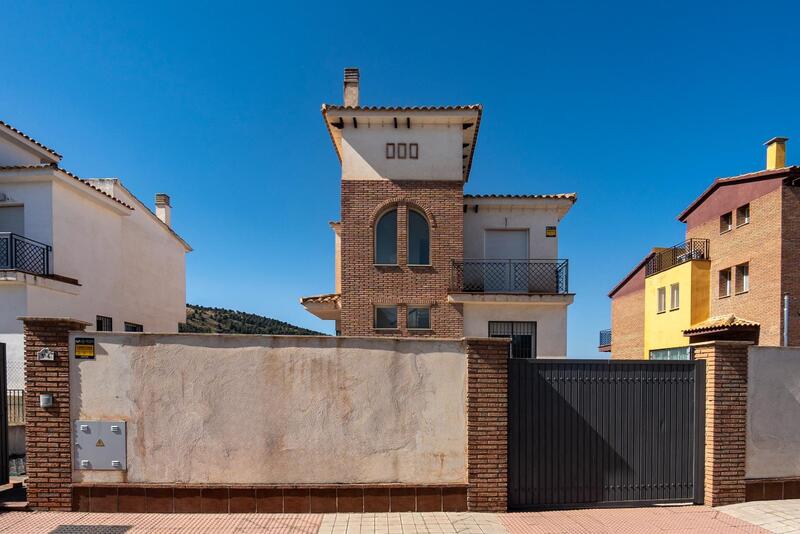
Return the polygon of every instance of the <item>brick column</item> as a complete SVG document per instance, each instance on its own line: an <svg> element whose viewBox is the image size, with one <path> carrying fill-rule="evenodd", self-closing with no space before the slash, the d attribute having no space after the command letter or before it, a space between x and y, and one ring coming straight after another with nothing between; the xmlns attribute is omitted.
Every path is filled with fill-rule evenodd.
<svg viewBox="0 0 800 534"><path fill-rule="evenodd" d="M72 476L69 365L69 330L84 330L88 323L67 318L45 318L23 317L25 352L25 378L26 454L28 481L27 497L30 508L45 510L72 510L71 486ZM52 393L53 405L49 408L40 408L40 396L44 393ZM43 348L55 352L53 361L38 360L38 354Z"/></svg>
<svg viewBox="0 0 800 534"><path fill-rule="evenodd" d="M706 373L705 457L704 504L711 506L717 506L745 502L746 421L748 364L748 347L754 343L747 341L709 341L693 345L695 359L706 361Z"/></svg>
<svg viewBox="0 0 800 534"><path fill-rule="evenodd" d="M507 508L507 428L508 424L507 401L509 339L466 339L468 366L467 405L468 439L468 507L469 511L494 512L505 512Z"/></svg>

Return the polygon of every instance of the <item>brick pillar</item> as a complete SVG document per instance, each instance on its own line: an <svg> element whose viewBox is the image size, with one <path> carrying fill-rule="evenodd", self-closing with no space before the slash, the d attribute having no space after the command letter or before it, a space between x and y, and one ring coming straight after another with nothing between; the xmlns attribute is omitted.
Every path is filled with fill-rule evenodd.
<svg viewBox="0 0 800 534"><path fill-rule="evenodd" d="M706 373L705 457L704 504L711 506L717 506L745 502L746 421L748 364L748 347L754 343L747 341L710 341L693 345L695 359L706 361Z"/></svg>
<svg viewBox="0 0 800 534"><path fill-rule="evenodd" d="M468 366L467 405L468 439L468 507L469 511L494 512L505 512L507 508L507 428L508 424L507 401L509 339L466 339Z"/></svg>
<svg viewBox="0 0 800 534"><path fill-rule="evenodd" d="M88 323L67 318L43 318L23 317L25 352L25 378L26 454L28 481L27 497L30 508L45 510L72 510L71 496L72 468L69 367L69 330L84 330ZM44 393L52 393L53 405L49 408L40 408L40 396ZM55 353L53 361L39 360L38 353L43 349L49 349Z"/></svg>

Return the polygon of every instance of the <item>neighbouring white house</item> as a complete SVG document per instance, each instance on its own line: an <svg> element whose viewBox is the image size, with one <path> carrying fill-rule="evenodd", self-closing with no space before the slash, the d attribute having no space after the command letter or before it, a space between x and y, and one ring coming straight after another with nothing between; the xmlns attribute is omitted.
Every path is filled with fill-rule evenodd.
<svg viewBox="0 0 800 534"><path fill-rule="evenodd" d="M19 316L71 317L91 323L90 330L177 332L179 323L185 322L185 254L193 249L171 228L169 196L157 194L154 213L115 178L83 179L59 167L61 155L0 120L0 342L7 344L8 389L23 388L23 326Z"/></svg>

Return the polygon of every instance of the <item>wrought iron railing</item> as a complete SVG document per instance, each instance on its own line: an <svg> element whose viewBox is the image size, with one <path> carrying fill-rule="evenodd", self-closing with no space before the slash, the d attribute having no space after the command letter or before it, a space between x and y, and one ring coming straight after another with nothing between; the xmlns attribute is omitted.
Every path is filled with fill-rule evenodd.
<svg viewBox="0 0 800 534"><path fill-rule="evenodd" d="M454 260L452 264L450 291L461 292L563 294L568 293L568 259L511 259L505 260L494 259L490 260Z"/></svg>
<svg viewBox="0 0 800 534"><path fill-rule="evenodd" d="M646 277L658 273L680 264L699 259L705 260L710 259L709 252L709 240L693 238L661 251L654 254L648 259L645 270Z"/></svg>
<svg viewBox="0 0 800 534"><path fill-rule="evenodd" d="M50 259L52 248L48 245L44 244L10 232L0 232L0 269L12 269L34 274L46 275L51 274Z"/></svg>
<svg viewBox="0 0 800 534"><path fill-rule="evenodd" d="M25 423L24 398L24 390L20 389L8 389L7 392L8 424L21 424Z"/></svg>
<svg viewBox="0 0 800 534"><path fill-rule="evenodd" d="M612 329L607 329L605 330L601 330L599 334L599 347L607 347L611 345L612 341Z"/></svg>

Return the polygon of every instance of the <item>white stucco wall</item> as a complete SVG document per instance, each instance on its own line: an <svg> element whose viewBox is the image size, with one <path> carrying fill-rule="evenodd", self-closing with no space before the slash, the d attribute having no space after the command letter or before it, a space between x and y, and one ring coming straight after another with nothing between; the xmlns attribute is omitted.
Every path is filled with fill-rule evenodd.
<svg viewBox="0 0 800 534"><path fill-rule="evenodd" d="M5 127L0 127L0 166L29 165L35 165L41 162L42 156L14 141L15 134L7 132Z"/></svg>
<svg viewBox="0 0 800 534"><path fill-rule="evenodd" d="M479 205L477 214L473 209L468 209L464 214L464 259L485 259L485 230L507 230L516 229L529 231L529 257L536 259L553 259L558 257L558 237L545 237L546 226L557 226L563 214L563 201L552 201L544 200L526 205ZM476 203L468 198L464 200L468 207Z"/></svg>
<svg viewBox="0 0 800 534"><path fill-rule="evenodd" d="M356 128L347 127L342 130L342 179L371 180L385 179L402 180L446 180L459 181L463 180L462 155L463 129L461 124L419 124L415 121L411 129L362 123ZM386 143L419 143L419 159L387 159L385 152Z"/></svg>
<svg viewBox="0 0 800 534"><path fill-rule="evenodd" d="M496 303L474 303L464 304L464 334L468 337L488 337L488 322L493 321L536 321L537 340L536 345L537 358L565 358L567 354L567 304L498 302Z"/></svg>
<svg viewBox="0 0 800 534"><path fill-rule="evenodd" d="M748 360L748 379L746 473L746 478L799 477L800 471L800 347L776 347L754 346L749 349Z"/></svg>
<svg viewBox="0 0 800 534"><path fill-rule="evenodd" d="M75 470L74 481L118 481L160 483L464 483L466 479L466 359L461 342L449 340L412 340L321 337L122 334L96 333L97 360L70 360L72 419L127 420L127 472Z"/></svg>

